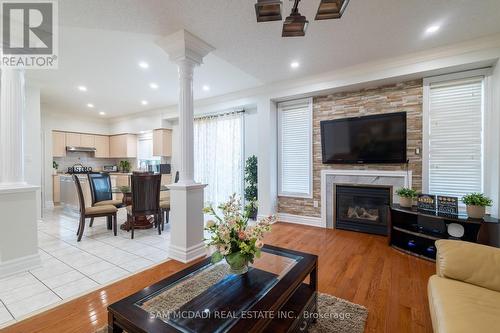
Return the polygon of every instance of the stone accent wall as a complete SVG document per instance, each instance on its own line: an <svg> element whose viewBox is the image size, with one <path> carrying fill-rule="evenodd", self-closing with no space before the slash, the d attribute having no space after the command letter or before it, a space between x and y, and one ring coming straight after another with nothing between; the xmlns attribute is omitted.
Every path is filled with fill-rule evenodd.
<svg viewBox="0 0 500 333"><path fill-rule="evenodd" d="M422 186L422 156L415 153L418 147L422 152L422 103L423 87L422 80L415 80L392 85L352 92L343 92L314 98L313 105L313 199L308 199L285 197L278 197L278 212L299 215L317 217L321 217L321 193L320 174L322 169L349 169L372 170L406 170L406 164L370 164L366 165L346 164L322 164L321 152L320 121L378 114L407 111L407 156L409 160L409 168L412 172L412 184L414 189L421 190ZM314 201L318 201L318 207L314 207Z"/></svg>

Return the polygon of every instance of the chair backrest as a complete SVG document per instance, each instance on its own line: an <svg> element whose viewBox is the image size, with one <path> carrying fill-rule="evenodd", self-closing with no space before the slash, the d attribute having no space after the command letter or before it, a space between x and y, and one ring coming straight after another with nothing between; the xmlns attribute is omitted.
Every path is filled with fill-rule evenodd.
<svg viewBox="0 0 500 333"><path fill-rule="evenodd" d="M139 175L133 174L131 177L132 205L132 215L148 215L157 214L159 211L161 176L160 174L151 174Z"/></svg>
<svg viewBox="0 0 500 333"><path fill-rule="evenodd" d="M178 183L179 179L179 171L176 171L174 183Z"/></svg>
<svg viewBox="0 0 500 333"><path fill-rule="evenodd" d="M112 191L111 180L109 174L105 173L89 173L88 176L90 187L91 192L92 206L97 202L109 200L112 200Z"/></svg>
<svg viewBox="0 0 500 333"><path fill-rule="evenodd" d="M79 203L79 208L80 214L85 215L85 201L80 181L77 175L73 174L72 176L77 192Z"/></svg>

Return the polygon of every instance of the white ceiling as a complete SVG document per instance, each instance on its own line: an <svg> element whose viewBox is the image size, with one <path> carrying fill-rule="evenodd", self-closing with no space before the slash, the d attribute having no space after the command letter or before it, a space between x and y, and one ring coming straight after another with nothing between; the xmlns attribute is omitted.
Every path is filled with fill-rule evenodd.
<svg viewBox="0 0 500 333"><path fill-rule="evenodd" d="M341 20L313 21L319 0L303 0L299 11L311 21L305 38L281 38L281 22L256 23L253 0L65 0L59 2L60 32L60 65L58 71L31 71L28 78L41 84L43 102L60 111L94 113L103 110L111 117L174 104L177 100L177 77L176 68L154 42L158 36L164 36L184 28L198 36L217 49L195 73L195 99L219 95L276 81L316 74L382 58L396 56L463 41L500 32L500 0L351 0ZM442 28L432 36L425 36L425 28L437 24ZM146 60L151 66L147 72L136 66L139 60ZM86 85L90 91L81 94L75 87L81 84ZM301 65L297 70L290 70L290 61L299 61ZM147 86L151 82L157 82L161 88L154 92ZM292 3L284 0L284 16L289 13ZM211 87L210 92L204 92L201 88L205 83ZM140 105L140 101L145 99L151 103L146 107ZM91 110L86 107L87 102L95 104L95 109Z"/></svg>

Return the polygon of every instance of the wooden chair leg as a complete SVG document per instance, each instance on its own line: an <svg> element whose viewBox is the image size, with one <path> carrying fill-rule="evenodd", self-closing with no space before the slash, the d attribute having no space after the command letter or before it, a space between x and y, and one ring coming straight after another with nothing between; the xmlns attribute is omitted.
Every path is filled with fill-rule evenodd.
<svg viewBox="0 0 500 333"><path fill-rule="evenodd" d="M107 216L107 229L110 230L112 229L112 218L111 216Z"/></svg>
<svg viewBox="0 0 500 333"><path fill-rule="evenodd" d="M113 216L113 222L114 236L117 236L117 216L116 212Z"/></svg>
<svg viewBox="0 0 500 333"><path fill-rule="evenodd" d="M80 242L82 238L84 232L85 218L83 215L80 218L80 223L78 232L78 236L77 241Z"/></svg>
<svg viewBox="0 0 500 333"><path fill-rule="evenodd" d="M161 235L161 227L163 223L162 221L163 217L163 212L161 212L155 216L157 217L156 218L158 222L157 225L158 230L158 234Z"/></svg>
<svg viewBox="0 0 500 333"><path fill-rule="evenodd" d="M91 217L89 226L92 227L93 227L94 218L92 218Z"/></svg>
<svg viewBox="0 0 500 333"><path fill-rule="evenodd" d="M133 216L131 216L130 221L131 237L131 239L134 239L134 221L135 217Z"/></svg>

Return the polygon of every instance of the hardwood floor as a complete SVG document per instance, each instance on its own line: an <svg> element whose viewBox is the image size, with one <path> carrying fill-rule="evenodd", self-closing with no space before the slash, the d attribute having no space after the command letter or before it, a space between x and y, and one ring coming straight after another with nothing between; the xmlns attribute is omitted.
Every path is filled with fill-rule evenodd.
<svg viewBox="0 0 500 333"><path fill-rule="evenodd" d="M273 232L267 236L266 243L319 255L319 290L368 307L369 314L365 332L432 332L427 300L427 279L436 271L433 263L404 254L388 247L386 237L338 230L330 230L284 223L278 223L273 226ZM2 333L53 332L93 332L107 323L106 306L188 266L175 261L169 261L125 279L1 330Z"/></svg>

